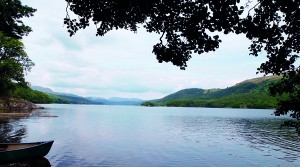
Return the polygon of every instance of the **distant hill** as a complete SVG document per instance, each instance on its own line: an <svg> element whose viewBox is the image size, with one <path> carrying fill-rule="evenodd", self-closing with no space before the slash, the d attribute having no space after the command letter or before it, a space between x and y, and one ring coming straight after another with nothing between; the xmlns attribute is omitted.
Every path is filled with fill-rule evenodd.
<svg viewBox="0 0 300 167"><path fill-rule="evenodd" d="M137 98L128 98L114 97L106 99L105 98L97 97L87 97L85 98L93 102L98 103L102 103L108 105L140 105L145 101Z"/></svg>
<svg viewBox="0 0 300 167"><path fill-rule="evenodd" d="M145 101L137 98L123 98L117 97L113 97L108 99L107 99L109 104L114 105L114 104L127 105L140 105Z"/></svg>
<svg viewBox="0 0 300 167"><path fill-rule="evenodd" d="M109 102L107 99L99 97L84 97L90 101L95 102L93 103L97 103L108 104Z"/></svg>
<svg viewBox="0 0 300 167"><path fill-rule="evenodd" d="M139 105L144 102L143 100L134 98L125 98L115 97L107 99L99 97L84 97L73 94L67 93L56 92L48 88L37 86L33 86L31 87L34 91L35 90L46 93L53 99L54 103L73 104L95 104L104 105L102 104L109 105Z"/></svg>
<svg viewBox="0 0 300 167"><path fill-rule="evenodd" d="M50 97L48 93L44 93L40 91L34 90L28 87L24 87L16 85L16 89L12 94L13 97L19 99L24 99L33 103L40 103L38 104L53 103L54 101L54 99Z"/></svg>
<svg viewBox="0 0 300 167"><path fill-rule="evenodd" d="M197 107L220 107L243 108L275 108L277 105L277 98L270 96L268 90L269 85L277 81L281 77L273 76L269 76L267 77L263 77L251 79L242 82L230 87L223 89L202 89L196 88L184 89L169 95L161 99L149 101L141 104L147 106L174 106Z"/></svg>
<svg viewBox="0 0 300 167"><path fill-rule="evenodd" d="M55 92L49 88L47 88L39 86L31 86L31 89L46 93L50 93L51 94L64 96L73 97L81 97L79 96L74 94L68 93Z"/></svg>
<svg viewBox="0 0 300 167"><path fill-rule="evenodd" d="M42 92L47 93L55 94L55 92L54 92L49 88L42 87L38 86L31 86L31 89Z"/></svg>

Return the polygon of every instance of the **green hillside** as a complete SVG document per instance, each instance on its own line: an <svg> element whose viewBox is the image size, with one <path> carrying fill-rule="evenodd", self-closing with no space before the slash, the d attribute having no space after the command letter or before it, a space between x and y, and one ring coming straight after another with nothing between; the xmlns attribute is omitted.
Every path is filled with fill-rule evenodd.
<svg viewBox="0 0 300 167"><path fill-rule="evenodd" d="M141 105L148 106L170 106L193 107L216 107L221 108L225 107L236 108L275 108L277 105L277 98L269 95L268 89L269 85L277 81L281 77L270 76L266 77L263 77L247 80L237 84L235 86L229 87L225 89L207 89L209 90L194 88L181 90L175 93L169 95L161 99L146 102Z"/></svg>
<svg viewBox="0 0 300 167"><path fill-rule="evenodd" d="M65 104L91 104L92 102L82 97L76 96L78 97L73 96L59 95L49 93L31 89L30 87L23 87L17 86L17 88L13 93L13 97L27 100L33 103L44 104L54 103Z"/></svg>
<svg viewBox="0 0 300 167"><path fill-rule="evenodd" d="M54 99L46 93L40 92L41 91L32 90L31 88L27 87L23 87L17 86L15 92L14 90L13 94L12 94L14 98L24 99L29 101L33 103L45 104L46 103L54 103L55 101L55 99Z"/></svg>

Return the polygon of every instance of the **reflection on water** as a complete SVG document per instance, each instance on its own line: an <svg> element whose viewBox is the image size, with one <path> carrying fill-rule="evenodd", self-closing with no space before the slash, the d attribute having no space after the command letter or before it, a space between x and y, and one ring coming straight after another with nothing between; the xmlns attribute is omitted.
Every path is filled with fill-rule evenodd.
<svg viewBox="0 0 300 167"><path fill-rule="evenodd" d="M194 116L172 116L168 117L174 126L169 131L173 132L173 137L180 136L188 142L203 143L211 146L208 147L224 147L223 145L238 145L253 149L264 156L275 156L275 158L291 162L299 161L300 157L300 139L294 128L279 128L282 121L281 119L260 119L230 118ZM227 154L233 154L232 152ZM209 141L216 140L213 142Z"/></svg>
<svg viewBox="0 0 300 167"><path fill-rule="evenodd" d="M300 158L300 154L299 136L294 128L280 128L280 124L282 123L282 120L270 119L264 119L262 120L238 120L232 123L237 127L237 134L245 138L249 142L248 145L250 147L261 151L265 153L264 157L265 156L272 156L273 151L282 153L281 155L277 154L275 158L281 159L292 162L296 161Z"/></svg>
<svg viewBox="0 0 300 167"><path fill-rule="evenodd" d="M56 141L47 157L52 166L179 166L296 166L300 164L300 139L294 129L280 129L281 118L271 116L272 110L211 109L199 108L171 108L159 107L149 108L143 107L121 106L45 105L46 110L35 113L28 119L0 121L0 140L5 141L27 142L51 140ZM53 115L59 117L47 117Z"/></svg>
<svg viewBox="0 0 300 167"><path fill-rule="evenodd" d="M37 159L31 160L16 162L8 164L0 164L0 167L50 167L51 165L48 159L46 158L41 158Z"/></svg>
<svg viewBox="0 0 300 167"><path fill-rule="evenodd" d="M20 119L0 119L0 143L20 143L22 139L23 138L25 137L27 133L26 130L26 126L24 125L20 125L19 123Z"/></svg>

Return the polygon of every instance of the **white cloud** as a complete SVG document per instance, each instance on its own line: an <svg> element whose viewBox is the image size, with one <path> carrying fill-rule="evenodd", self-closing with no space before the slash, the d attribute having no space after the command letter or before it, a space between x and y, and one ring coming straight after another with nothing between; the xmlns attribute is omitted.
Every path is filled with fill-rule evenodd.
<svg viewBox="0 0 300 167"><path fill-rule="evenodd" d="M24 4L31 6L38 9L34 17L25 20L28 25L32 27L33 32L23 39L29 56L34 61L36 65L26 78L33 85L45 86L61 92L66 92L86 96L113 97L117 96L122 97L135 97L145 99L151 99L160 98L181 89L194 87L203 88L223 88L234 85L236 82L255 77L256 69L263 61L265 57L259 58L252 57L248 55L248 49L249 43L244 37L235 35L221 36L223 41L218 51L200 55L194 55L192 59L188 62L188 68L183 71L169 63L158 63L155 55L152 54L152 48L159 40L158 34L150 34L141 29L135 34L129 31L121 30L109 32L103 37L95 37L96 28L92 26L80 31L72 37L70 37L65 27L63 27L63 19L65 16L66 1L50 0L37 1L35 0L24 0Z"/></svg>

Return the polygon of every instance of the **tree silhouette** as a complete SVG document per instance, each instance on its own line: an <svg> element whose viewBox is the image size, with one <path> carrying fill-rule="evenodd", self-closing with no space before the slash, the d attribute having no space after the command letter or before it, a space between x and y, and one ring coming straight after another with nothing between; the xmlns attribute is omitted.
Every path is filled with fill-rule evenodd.
<svg viewBox="0 0 300 167"><path fill-rule="evenodd" d="M128 0L67 0L67 14L64 21L71 36L75 34L79 29L84 29L92 23L96 25L97 29L96 35L102 36L112 30L120 28L135 31L142 26L149 32L157 33L161 35L158 43L153 46L153 52L159 62L171 62L182 69L187 67L186 63L191 57L193 53L201 54L207 52L214 51L218 48L221 41L218 35L219 33L227 34L231 33L240 34L245 34L248 39L252 42L249 48L250 54L256 56L260 53L266 53L268 60L258 68L258 72L267 74L283 75L284 80L291 82L292 90L283 90L289 95L289 100L279 102L279 109L275 112L279 115L284 114L291 110L295 113L300 113L300 93L299 89L300 85L300 81L292 78L299 77L299 66L294 65L299 56L300 48L300 0L259 0L254 3L249 1L245 2L240 2L240 0L224 0L220 1L210 0L150 0L146 1ZM285 82L281 82L281 86L278 84L271 87L271 91L274 95L283 93L278 88L288 87ZM71 18L68 12L69 10L75 13L79 17L75 19ZM300 119L300 114L292 114L294 118ZM291 104L292 101L292 107L283 107Z"/></svg>
<svg viewBox="0 0 300 167"><path fill-rule="evenodd" d="M143 26L149 32L161 34L161 38L159 39L159 43L155 44L152 51L156 55L159 62L171 62L183 69L187 66L186 63L191 57L192 52L201 54L202 53L216 50L219 46L220 40L218 35L209 32L213 32L224 31L224 33L234 32L234 28L230 25L237 25L239 20L239 16L242 10L237 7L237 1L207 1L203 3L179 0L152 0L148 1L120 0L103 0L97 1L89 0L85 1L75 0L70 0L68 3L68 8L78 15L80 19L71 19L68 14L65 19L65 23L71 36L75 34L80 29L84 28L90 24L89 20L92 19L97 26L97 35L101 36L105 35L108 31L121 28L137 32L138 26Z"/></svg>
<svg viewBox="0 0 300 167"><path fill-rule="evenodd" d="M1 32L6 36L15 38L19 39L23 38L21 37L29 34L28 33L32 31L30 27L25 25L24 24L20 18L33 16L33 13L37 10L32 8L25 5L22 5L20 0L1 0L0 3L0 32Z"/></svg>

